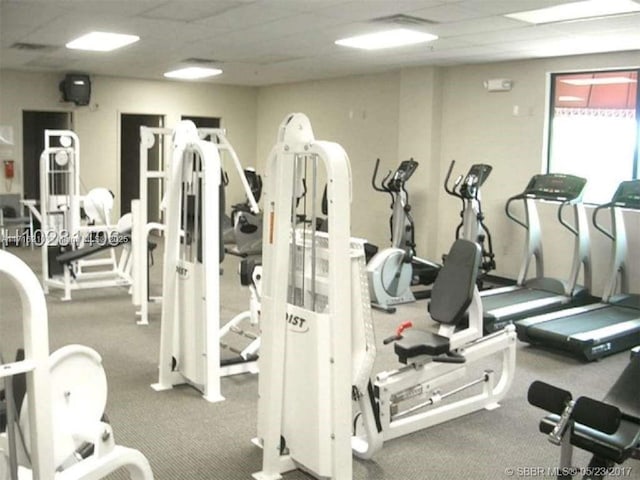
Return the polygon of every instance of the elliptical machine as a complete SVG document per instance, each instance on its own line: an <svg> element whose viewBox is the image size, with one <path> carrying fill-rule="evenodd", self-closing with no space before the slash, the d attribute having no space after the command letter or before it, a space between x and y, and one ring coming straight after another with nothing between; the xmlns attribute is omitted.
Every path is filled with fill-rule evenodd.
<svg viewBox="0 0 640 480"><path fill-rule="evenodd" d="M410 287L415 284L429 285L434 281L440 268L438 264L416 257L414 223L409 202L409 195L406 189L406 183L420 165L413 158L402 161L393 174L389 171L380 182L376 184L380 160L377 158L371 182L374 190L390 194L392 212L389 222L391 237L391 246L376 253L367 265L369 289L373 307L391 313L395 312L395 305L412 302L417 299Z"/></svg>
<svg viewBox="0 0 640 480"><path fill-rule="evenodd" d="M414 226L408 192L404 187L419 165L413 159L402 161L394 173L389 172L377 186L376 182L380 159L377 159L371 184L375 190L388 193L392 197L390 223L392 246L377 253L368 264L369 289L373 307L391 313L395 313L395 305L416 301L416 296L411 287L415 285L429 285L434 282L440 269L440 265L417 257L415 253ZM447 193L462 200L461 221L456 230L456 239L462 238L478 243L482 249L481 276L496 268L490 232L485 225L481 205L480 188L491 173L492 167L485 164L473 164L465 176L459 176L450 188L449 184L455 163L454 159L450 165L445 178L444 187ZM423 298L430 295L427 290L426 295L418 295Z"/></svg>
<svg viewBox="0 0 640 480"><path fill-rule="evenodd" d="M445 191L450 195L460 199L462 203L462 208L460 214L461 220L456 229L456 239L462 238L476 242L481 247L482 258L478 280L482 281L482 276L496 268L495 256L493 251L492 238L489 230L484 223L484 215L482 211L480 189L492 171L492 166L485 164L473 164L465 176L459 175L451 187L448 186L455 163L452 159L444 184Z"/></svg>

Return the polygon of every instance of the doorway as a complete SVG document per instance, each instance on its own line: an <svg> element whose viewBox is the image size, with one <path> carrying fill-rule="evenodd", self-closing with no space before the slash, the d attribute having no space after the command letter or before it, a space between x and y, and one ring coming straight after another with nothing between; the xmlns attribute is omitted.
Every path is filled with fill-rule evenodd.
<svg viewBox="0 0 640 480"><path fill-rule="evenodd" d="M155 127L164 127L164 115L140 114L121 114L120 123L120 210L122 215L131 211L131 200L139 198L140 182L140 126ZM156 222L161 221L160 214L161 186L159 181L150 181L148 187L148 221ZM152 148L148 150L148 169L153 170L161 170L163 166L163 149L162 136L156 136L156 142Z"/></svg>
<svg viewBox="0 0 640 480"><path fill-rule="evenodd" d="M23 195L25 199L40 199L40 156L44 149L44 133L46 129L67 130L72 130L72 116L71 112L30 111L23 111L22 117L23 147ZM53 141L57 142L59 138L54 138ZM61 146L55 144L51 146Z"/></svg>

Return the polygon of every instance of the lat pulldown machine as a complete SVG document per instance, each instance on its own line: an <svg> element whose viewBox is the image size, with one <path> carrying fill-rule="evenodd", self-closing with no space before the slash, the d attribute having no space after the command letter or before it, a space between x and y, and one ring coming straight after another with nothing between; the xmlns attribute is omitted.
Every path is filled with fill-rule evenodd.
<svg viewBox="0 0 640 480"><path fill-rule="evenodd" d="M216 144L200 139L194 124L188 120L179 123L174 132L171 165L165 192L166 217L161 328L161 339L158 382L152 386L157 390L165 390L179 384L189 384L200 390L206 400L214 402L223 400L220 389L220 378L225 375L255 371L255 358L239 358L222 364L220 353L220 291L219 286L220 262L224 255L220 225L220 214L224 209L224 198L221 182L219 151Z"/></svg>

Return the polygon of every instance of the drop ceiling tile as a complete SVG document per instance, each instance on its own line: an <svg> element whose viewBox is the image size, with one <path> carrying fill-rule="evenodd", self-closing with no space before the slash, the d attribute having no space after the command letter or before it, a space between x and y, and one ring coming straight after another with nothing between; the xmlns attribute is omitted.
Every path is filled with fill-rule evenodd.
<svg viewBox="0 0 640 480"><path fill-rule="evenodd" d="M158 19L188 21L199 20L217 15L234 8L242 7L245 3L239 1L229 0L220 0L212 1L184 1L180 2L176 1L168 2L158 6L148 9L139 15L147 18Z"/></svg>
<svg viewBox="0 0 640 480"><path fill-rule="evenodd" d="M232 31L244 29L254 25L258 25L294 15L297 13L285 8L279 7L277 2L271 3L249 3L223 12L217 15L197 20L193 23L201 24L211 28L219 28Z"/></svg>
<svg viewBox="0 0 640 480"><path fill-rule="evenodd" d="M564 3L568 3L569 0L463 0L457 4L460 8L471 9L487 14L494 15L503 15L509 13L538 9L552 6Z"/></svg>
<svg viewBox="0 0 640 480"><path fill-rule="evenodd" d="M523 26L521 22L503 17L486 17L484 18L444 24L434 25L429 27L429 31L442 37L452 37L462 35L466 35L474 33L489 32L494 32L498 30L507 30Z"/></svg>
<svg viewBox="0 0 640 480"><path fill-rule="evenodd" d="M476 18L480 18L488 16L487 14L468 8L462 8L455 4L450 4L448 5L441 5L431 8L416 10L411 12L411 15L413 15L440 23L449 23L462 21ZM425 28L429 28L427 25Z"/></svg>

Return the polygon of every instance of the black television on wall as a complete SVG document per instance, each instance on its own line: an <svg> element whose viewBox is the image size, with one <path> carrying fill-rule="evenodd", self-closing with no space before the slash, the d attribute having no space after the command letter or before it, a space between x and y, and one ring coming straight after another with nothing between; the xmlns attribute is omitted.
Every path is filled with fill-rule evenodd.
<svg viewBox="0 0 640 480"><path fill-rule="evenodd" d="M90 103L91 89L91 82L88 74L67 74L59 86L64 102L72 102L80 106L85 106Z"/></svg>

